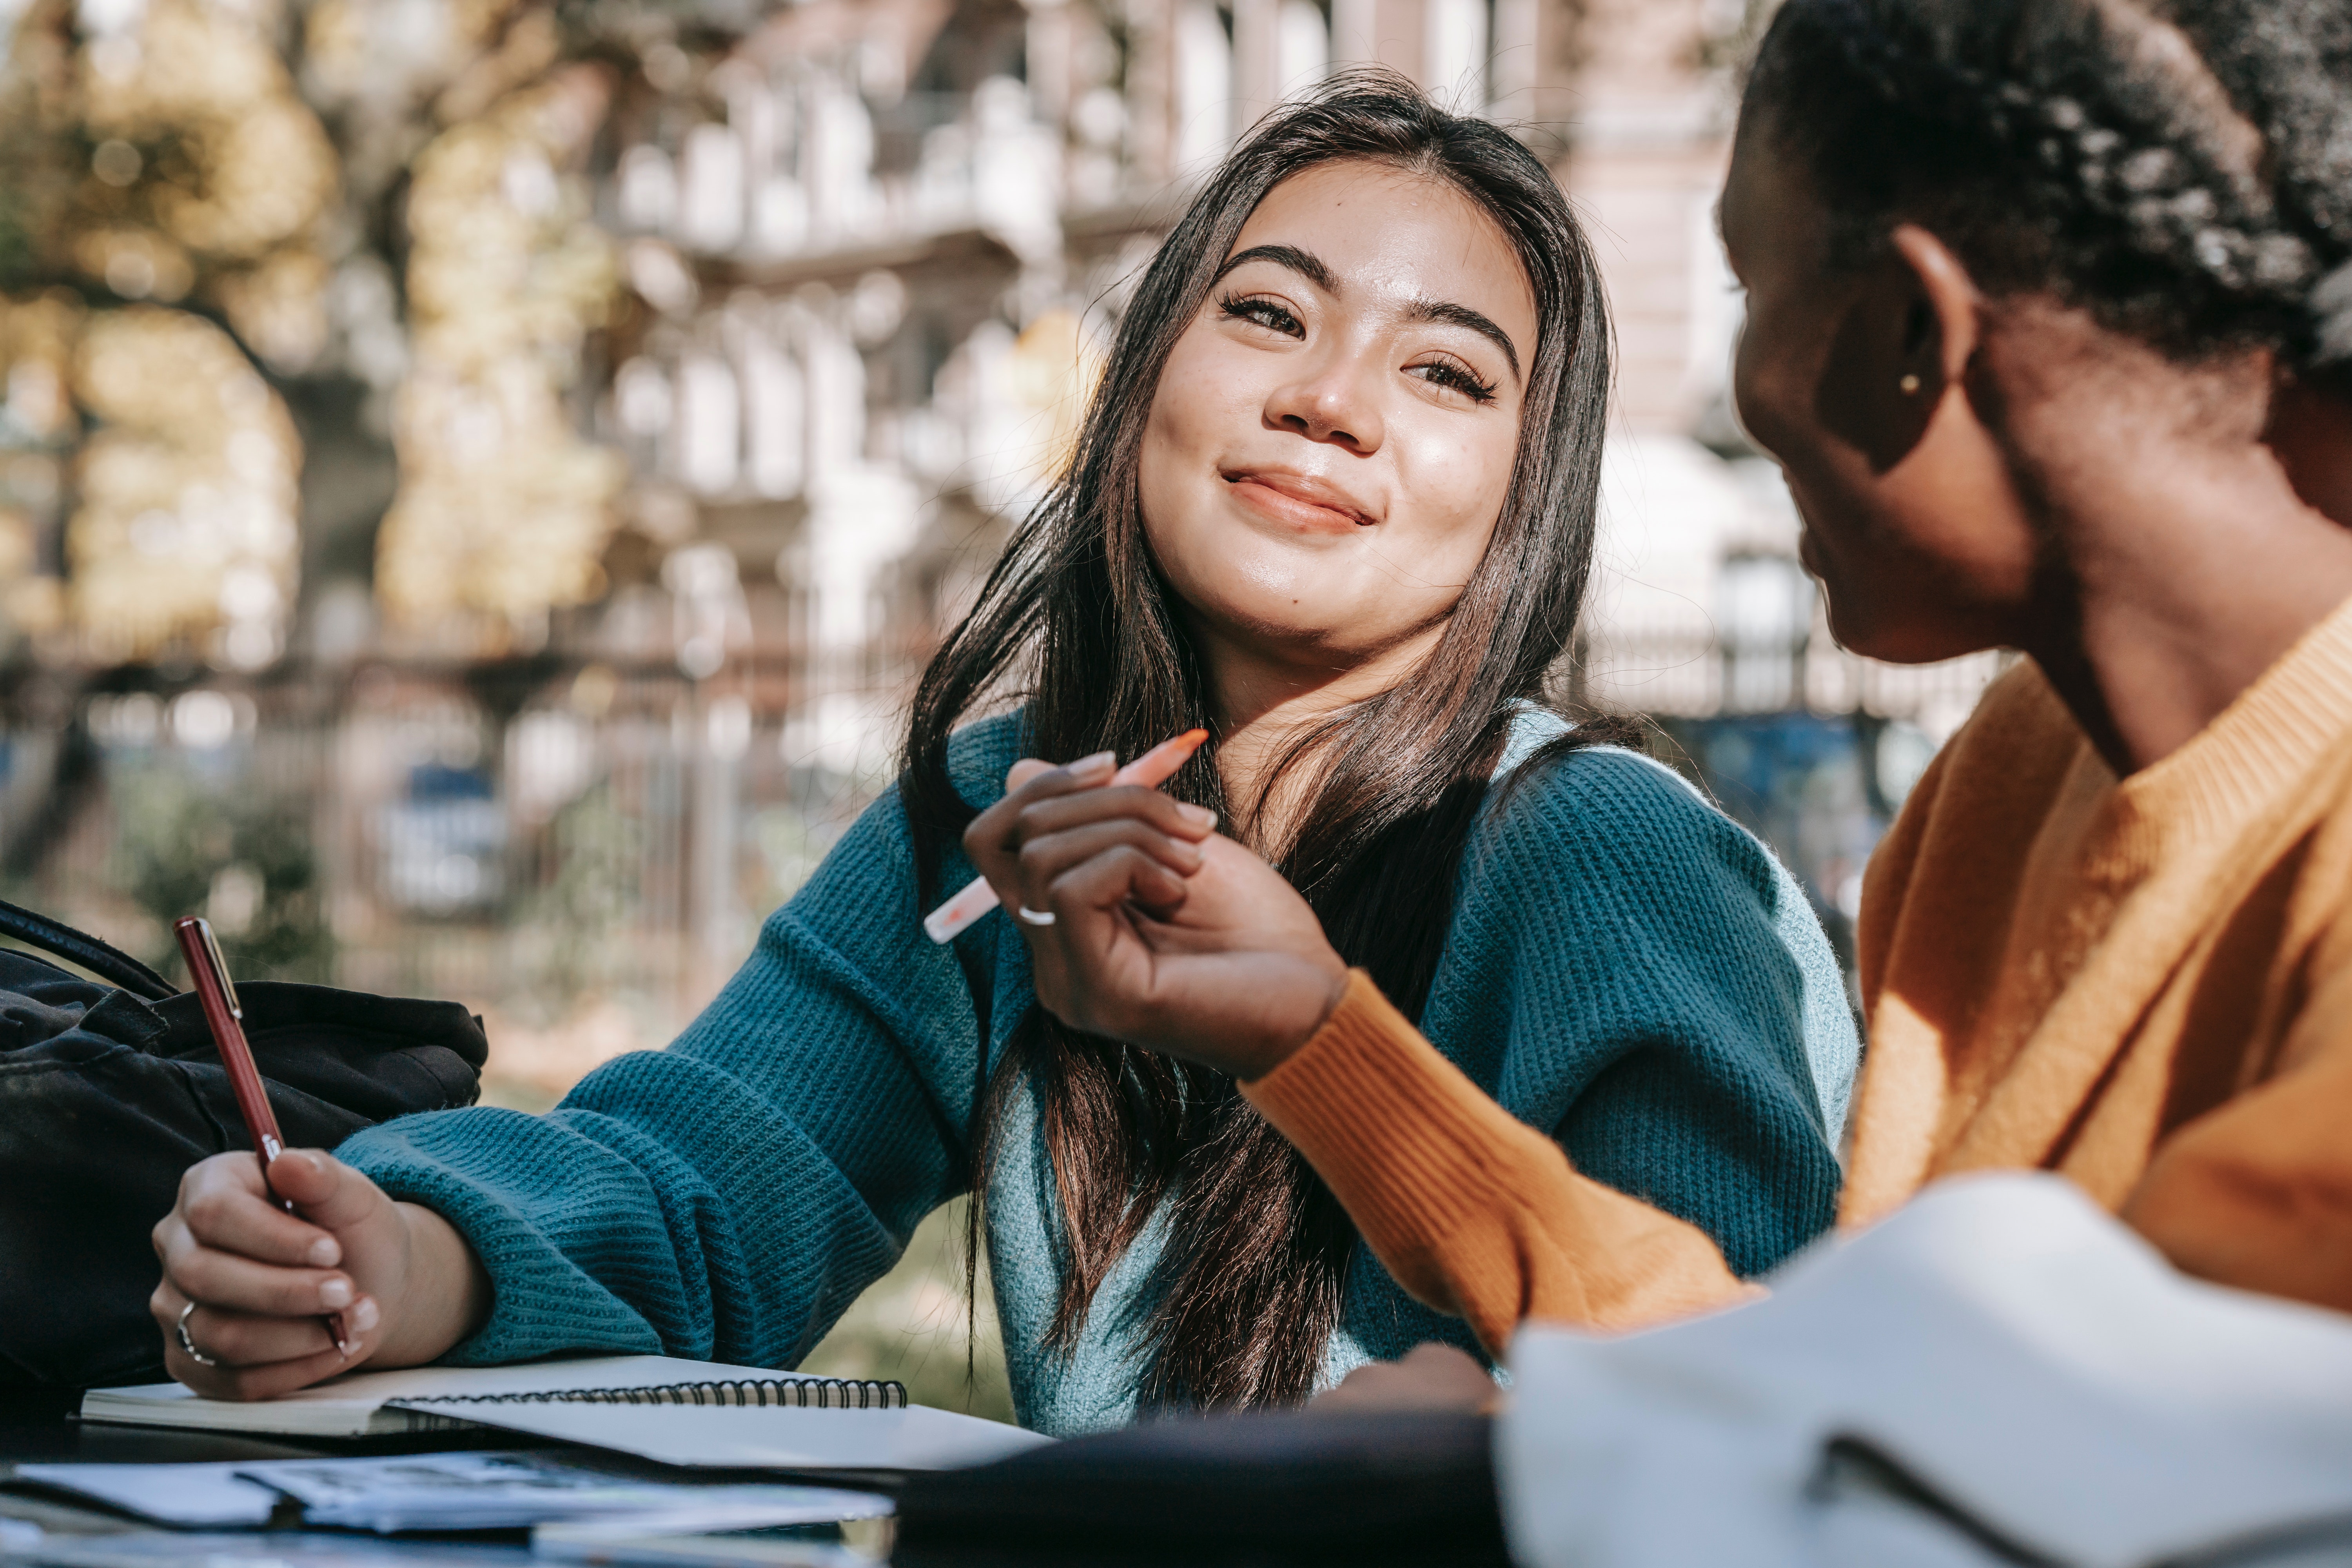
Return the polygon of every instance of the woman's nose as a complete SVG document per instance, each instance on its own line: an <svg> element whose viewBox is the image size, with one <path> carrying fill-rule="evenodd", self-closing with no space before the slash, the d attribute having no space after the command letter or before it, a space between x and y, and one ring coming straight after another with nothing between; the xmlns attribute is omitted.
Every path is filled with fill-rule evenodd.
<svg viewBox="0 0 2352 1568"><path fill-rule="evenodd" d="M1378 405L1376 382L1381 368L1369 358L1339 353L1318 356L1308 373L1276 386L1267 399L1265 416L1269 425L1317 440L1332 442L1366 455L1379 448L1385 434Z"/></svg>

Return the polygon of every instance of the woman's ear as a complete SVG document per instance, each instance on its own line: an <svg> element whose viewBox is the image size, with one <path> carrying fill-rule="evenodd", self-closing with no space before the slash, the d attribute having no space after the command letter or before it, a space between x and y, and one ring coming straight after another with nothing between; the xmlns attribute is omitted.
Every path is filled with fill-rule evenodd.
<svg viewBox="0 0 2352 1568"><path fill-rule="evenodd" d="M1910 455L1924 437L1947 391L1962 378L1978 344L1978 293L1964 267L1941 241L1915 225L1896 227L1887 254L1865 270L1845 301L1815 394L1815 414L1824 427L1862 453L1874 474L1885 474Z"/></svg>
<svg viewBox="0 0 2352 1568"><path fill-rule="evenodd" d="M1981 334L1982 297L1963 262L1935 235L1917 225L1897 225L1890 237L1892 249L1910 279L1920 313L1916 341L1911 346L1905 374L1922 376L1922 396L1939 396L1942 389L1962 380L1978 349Z"/></svg>

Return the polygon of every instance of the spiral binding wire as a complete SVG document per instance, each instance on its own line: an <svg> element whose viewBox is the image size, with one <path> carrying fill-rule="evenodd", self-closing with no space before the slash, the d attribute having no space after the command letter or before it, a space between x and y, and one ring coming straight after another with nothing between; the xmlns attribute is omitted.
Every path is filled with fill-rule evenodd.
<svg viewBox="0 0 2352 1568"><path fill-rule="evenodd" d="M446 1394L405 1397L400 1405L591 1403L643 1405L751 1406L793 1406L803 1408L900 1408L909 1405L907 1388L898 1381L808 1377L804 1378L724 1380L638 1387L532 1391L488 1394Z"/></svg>

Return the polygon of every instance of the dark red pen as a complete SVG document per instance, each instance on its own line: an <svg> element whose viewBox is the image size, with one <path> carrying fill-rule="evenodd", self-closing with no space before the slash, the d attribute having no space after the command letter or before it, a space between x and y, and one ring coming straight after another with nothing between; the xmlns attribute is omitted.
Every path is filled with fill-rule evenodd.
<svg viewBox="0 0 2352 1568"><path fill-rule="evenodd" d="M176 920L173 929L203 1011L249 1134L262 1163L265 1185L268 1187L268 1169L283 1152L282 1137L242 1026L242 1009L210 922L195 916ZM324 1315L320 1320L339 1351L350 1352L341 1312ZM278 1202L289 1214L296 1213L294 1203L280 1196Z"/></svg>

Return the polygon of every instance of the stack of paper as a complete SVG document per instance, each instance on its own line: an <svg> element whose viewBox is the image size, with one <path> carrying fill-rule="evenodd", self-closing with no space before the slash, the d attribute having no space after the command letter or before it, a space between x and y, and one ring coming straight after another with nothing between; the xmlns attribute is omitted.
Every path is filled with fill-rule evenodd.
<svg viewBox="0 0 2352 1568"><path fill-rule="evenodd" d="M892 1504L876 1494L824 1488L766 1485L701 1485L635 1479L542 1456L490 1452L374 1458L187 1465L24 1465L16 1479L64 1489L161 1522L198 1528L259 1527L289 1501L307 1525L387 1533L520 1529L541 1523L646 1516L709 1519L712 1528L750 1528L887 1518Z"/></svg>
<svg viewBox="0 0 2352 1568"><path fill-rule="evenodd" d="M805 1410L788 1407L740 1408L635 1407L605 1405L551 1404L485 1406L475 1414L476 1420L509 1430L635 1456L678 1467L767 1469L814 1474L835 1471L890 1475L982 1465L1048 1444L1054 1439L1018 1427L920 1405L889 1410Z"/></svg>
<svg viewBox="0 0 2352 1568"><path fill-rule="evenodd" d="M306 1525L389 1532L514 1529L550 1521L630 1515L723 1510L758 1514L762 1525L816 1523L886 1516L892 1510L888 1500L873 1494L830 1489L767 1485L707 1486L631 1479L532 1455L514 1453L460 1453L403 1458L278 1461L244 1466L240 1475L296 1500Z"/></svg>
<svg viewBox="0 0 2352 1568"><path fill-rule="evenodd" d="M702 1391L765 1385L805 1388L812 1398L857 1388L884 1389L886 1384L849 1384L793 1373L648 1355L569 1359L481 1368L429 1367L351 1373L272 1398L255 1401L210 1400L176 1383L88 1391L79 1408L84 1421L170 1426L309 1437L366 1436L458 1430L486 1418L476 1414L485 1401L558 1399L567 1403L608 1399L627 1407L663 1395L680 1398L691 1408Z"/></svg>

